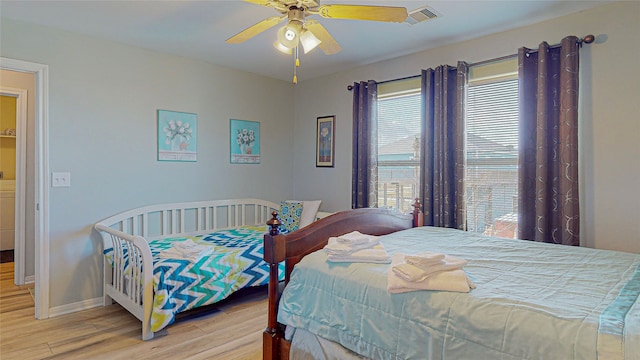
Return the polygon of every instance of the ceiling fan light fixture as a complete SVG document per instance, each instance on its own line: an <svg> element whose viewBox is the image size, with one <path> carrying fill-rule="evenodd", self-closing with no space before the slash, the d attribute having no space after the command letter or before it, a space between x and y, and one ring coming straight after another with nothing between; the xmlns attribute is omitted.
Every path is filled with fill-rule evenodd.
<svg viewBox="0 0 640 360"><path fill-rule="evenodd" d="M311 51L318 46L321 42L321 40L316 37L311 31L307 29L303 29L301 34L300 37L300 41L302 44L304 51L305 55L306 54Z"/></svg>
<svg viewBox="0 0 640 360"><path fill-rule="evenodd" d="M299 45L300 39L300 34L302 30L302 25L296 21L290 21L288 24L279 29L277 37L279 43L285 47L292 49Z"/></svg>
<svg viewBox="0 0 640 360"><path fill-rule="evenodd" d="M286 24L277 31L277 39L273 44L276 49L287 54L294 54L295 61L293 82L297 84L297 76L296 69L300 66L299 57L299 45L301 44L305 54L318 47L328 56L343 50L331 35L318 21L306 18L311 15L318 15L325 18L378 21L383 22L404 22L408 16L406 8L391 6L374 6L339 4L329 5L320 5L320 0L246 0L244 1L276 9L281 15L267 18L255 24L226 40L227 43L236 44L243 42L287 20Z"/></svg>
<svg viewBox="0 0 640 360"><path fill-rule="evenodd" d="M272 45L279 51L286 54L291 55L292 53L292 49L285 46L277 40Z"/></svg>

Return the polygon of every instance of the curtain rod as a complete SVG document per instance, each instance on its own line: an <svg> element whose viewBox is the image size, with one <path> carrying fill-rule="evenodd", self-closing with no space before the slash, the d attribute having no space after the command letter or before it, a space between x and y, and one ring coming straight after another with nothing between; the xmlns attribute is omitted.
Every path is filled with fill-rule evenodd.
<svg viewBox="0 0 640 360"><path fill-rule="evenodd" d="M583 38L579 38L577 43L579 47L582 48L583 44L590 44L595 42L595 36L591 34L584 36ZM557 43L559 44L549 45L549 49L554 49L560 47L562 43ZM535 49L529 49L535 51L537 50Z"/></svg>
<svg viewBox="0 0 640 360"><path fill-rule="evenodd" d="M423 75L412 75L414 76L409 76L401 78L388 80L383 81L379 82L378 83L378 84L382 84L390 82L405 80L421 77Z"/></svg>
<svg viewBox="0 0 640 360"><path fill-rule="evenodd" d="M517 52L516 54L507 55L501 57L477 62L468 64L468 66L475 66L497 61L504 60L512 57L517 56ZM579 47L582 47L583 44L592 44L595 40L595 35L589 34L578 40ZM420 75L411 76L395 79L382 81L376 83L381 84L389 82L410 79L422 76ZM350 84L346 87L348 91L352 91L354 86ZM550 48L556 48L562 45L560 44L551 45Z"/></svg>
<svg viewBox="0 0 640 360"><path fill-rule="evenodd" d="M496 58L486 60L478 61L480 62L470 63L467 65L470 67L479 65L483 65L489 63L505 60L510 58L517 57L518 54L516 53L514 54L512 54Z"/></svg>
<svg viewBox="0 0 640 360"><path fill-rule="evenodd" d="M400 78L376 82L378 84L382 84L390 82L405 80L421 77L421 75L412 75L414 76L409 76ZM351 84L347 86L347 90L350 91L354 90L353 89L353 84L352 86Z"/></svg>
<svg viewBox="0 0 640 360"><path fill-rule="evenodd" d="M475 66L484 64L508 59L512 57L515 57L519 54L515 53L515 54L508 55L493 59L490 59L477 62L468 64L468 66ZM595 41L595 35L589 34L578 40L579 47L582 47L583 43L590 44ZM558 44L551 45L548 47L554 49L562 46L559 42ZM536 49L531 49L534 50Z"/></svg>

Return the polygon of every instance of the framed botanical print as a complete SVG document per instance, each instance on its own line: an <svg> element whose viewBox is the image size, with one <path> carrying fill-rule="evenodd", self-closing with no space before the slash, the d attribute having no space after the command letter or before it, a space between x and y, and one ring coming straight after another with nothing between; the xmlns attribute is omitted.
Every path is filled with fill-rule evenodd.
<svg viewBox="0 0 640 360"><path fill-rule="evenodd" d="M335 135L335 116L317 117L317 127L316 150L316 167L334 167Z"/></svg>
<svg viewBox="0 0 640 360"><path fill-rule="evenodd" d="M197 161L197 115L190 113L180 112L165 110L158 110L158 161L180 161L193 162Z"/></svg>
<svg viewBox="0 0 640 360"><path fill-rule="evenodd" d="M230 162L233 164L260 164L260 122L252 121L230 119L230 153L231 157Z"/></svg>

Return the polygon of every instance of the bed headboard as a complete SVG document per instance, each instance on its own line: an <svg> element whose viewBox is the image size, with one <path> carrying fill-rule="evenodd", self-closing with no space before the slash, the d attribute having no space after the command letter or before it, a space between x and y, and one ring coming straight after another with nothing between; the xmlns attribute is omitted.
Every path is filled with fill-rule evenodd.
<svg viewBox="0 0 640 360"><path fill-rule="evenodd" d="M111 216L97 223L95 227L100 231L114 230L128 235L149 238L174 235L179 235L245 226L264 226L267 220L271 218L271 213L279 208L279 204L259 199L245 198L247 199L230 199L150 205L129 210ZM111 246L110 241L104 246Z"/></svg>
<svg viewBox="0 0 640 360"><path fill-rule="evenodd" d="M304 256L325 246L329 237L341 235L351 231L358 231L373 235L385 235L400 230L409 228L413 226L413 216L400 213L394 210L378 208L364 208L335 213L327 216L306 227L285 235L279 235L265 234L265 253L264 258L267 263L277 264L283 261L287 261L287 278L294 265Z"/></svg>
<svg viewBox="0 0 640 360"><path fill-rule="evenodd" d="M282 354L288 354L288 343L284 338L283 330L279 328L277 321L277 307L281 292L279 283L278 264L285 260L285 287L288 282L294 266L306 255L322 248L327 244L329 237L342 235L356 230L366 234L377 235L385 235L393 232L410 228L414 226L414 218L420 220L419 203L413 214L402 214L394 210L378 208L364 208L340 212L327 216L304 228L285 235L278 234L277 226L272 226L272 232L264 235L264 259L268 264L270 269L268 319L268 323L263 335L263 359L277 359ZM275 213L269 223L273 224Z"/></svg>

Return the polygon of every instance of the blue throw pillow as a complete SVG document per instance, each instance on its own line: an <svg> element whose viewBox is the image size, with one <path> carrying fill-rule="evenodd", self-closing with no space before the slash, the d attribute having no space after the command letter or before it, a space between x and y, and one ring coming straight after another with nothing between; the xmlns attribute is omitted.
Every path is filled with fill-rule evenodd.
<svg viewBox="0 0 640 360"><path fill-rule="evenodd" d="M281 224L279 228L280 233L284 234L295 231L299 228L300 224L300 218L302 214L303 204L302 202L280 202L280 210L278 216L278 220L280 220Z"/></svg>

